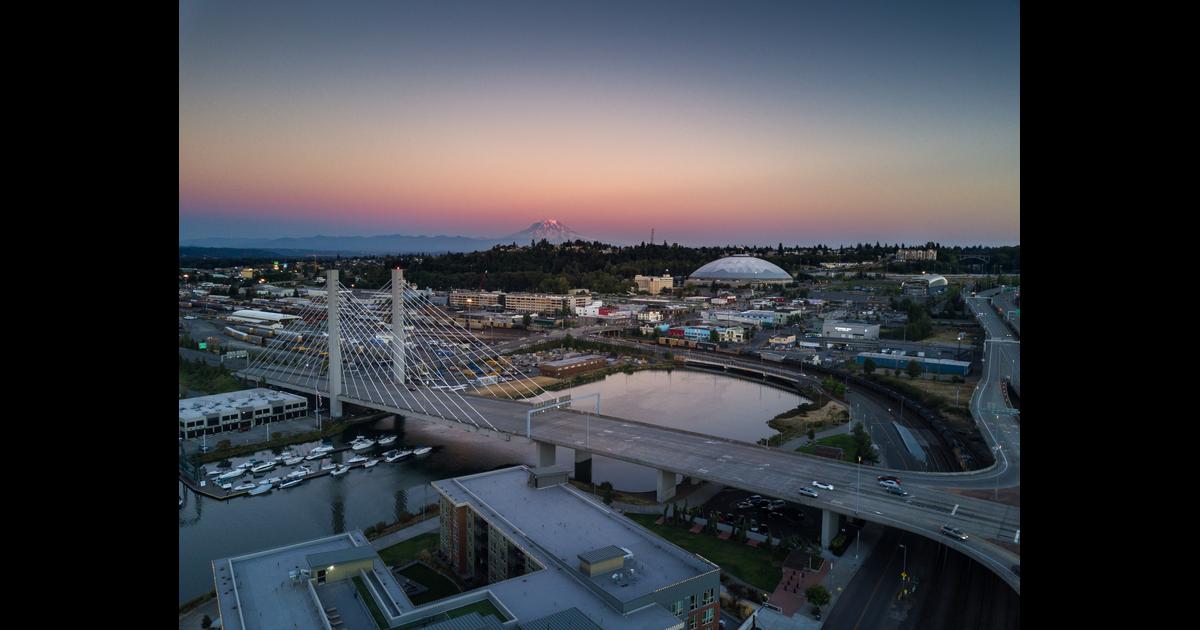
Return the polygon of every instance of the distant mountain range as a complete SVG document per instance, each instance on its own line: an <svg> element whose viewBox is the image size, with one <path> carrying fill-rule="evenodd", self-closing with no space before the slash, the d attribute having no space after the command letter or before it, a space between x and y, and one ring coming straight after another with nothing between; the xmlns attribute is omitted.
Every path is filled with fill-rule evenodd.
<svg viewBox="0 0 1200 630"><path fill-rule="evenodd" d="M248 250L284 255L378 254L469 252L489 249L498 244L509 244L515 242L520 245L544 239L554 244L585 238L553 218L531 224L529 228L500 238L486 239L458 236L411 236L407 235L353 236L325 236L273 238L239 238L215 237L180 240L181 255L218 255L217 253L183 252L187 250L212 248ZM221 255L241 255L222 251Z"/></svg>

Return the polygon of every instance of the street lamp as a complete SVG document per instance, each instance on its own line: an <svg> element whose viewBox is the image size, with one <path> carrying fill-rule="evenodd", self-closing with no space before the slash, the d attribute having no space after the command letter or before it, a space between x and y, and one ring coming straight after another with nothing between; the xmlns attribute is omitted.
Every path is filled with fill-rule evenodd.
<svg viewBox="0 0 1200 630"><path fill-rule="evenodd" d="M997 474L995 478L996 481L994 491L994 501L998 499L998 488L999 474ZM996 453L996 458L999 458L1002 447L1000 444L992 448Z"/></svg>
<svg viewBox="0 0 1200 630"><path fill-rule="evenodd" d="M902 573L907 577L906 563L907 547L903 544L898 544L899 547L904 550L903 563Z"/></svg>

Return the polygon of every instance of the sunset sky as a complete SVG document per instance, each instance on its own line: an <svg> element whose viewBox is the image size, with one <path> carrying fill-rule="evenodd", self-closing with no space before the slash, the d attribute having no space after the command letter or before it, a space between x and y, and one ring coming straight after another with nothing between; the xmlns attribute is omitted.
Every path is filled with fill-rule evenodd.
<svg viewBox="0 0 1200 630"><path fill-rule="evenodd" d="M1019 3L1012 2L666 1L214 2L181 0L179 38L179 238L407 234L501 237L550 216L590 238L616 242L662 239L683 244L915 242L1018 244L1020 223Z"/></svg>

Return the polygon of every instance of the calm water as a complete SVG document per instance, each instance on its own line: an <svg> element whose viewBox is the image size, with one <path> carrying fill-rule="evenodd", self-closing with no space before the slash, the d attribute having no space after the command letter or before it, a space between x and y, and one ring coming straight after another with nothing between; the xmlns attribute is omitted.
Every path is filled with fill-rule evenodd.
<svg viewBox="0 0 1200 630"><path fill-rule="evenodd" d="M401 510L419 511L422 504L435 502L435 493L427 486L430 481L490 470L505 465L536 463L536 447L417 421L408 422L385 419L372 426L369 432L355 426L344 435L394 433L400 436L393 448L403 445L434 445L434 451L425 457L392 464L384 462L370 469L355 468L340 477L325 476L285 490L274 490L266 495L218 501L188 492L179 515L180 604L212 589L211 560L367 527L380 521L393 522ZM612 375L599 382L559 392L579 396L600 392L602 413L655 424L753 442L772 433L765 421L801 402L801 397L769 387L716 374L675 370ZM619 490L646 491L655 489L654 470L594 455L593 476L596 483L611 481ZM559 447L556 460L561 464L573 462L573 450ZM277 468L256 479L285 475L291 468ZM338 462L353 455L348 450L334 457ZM270 459L269 450L256 457Z"/></svg>

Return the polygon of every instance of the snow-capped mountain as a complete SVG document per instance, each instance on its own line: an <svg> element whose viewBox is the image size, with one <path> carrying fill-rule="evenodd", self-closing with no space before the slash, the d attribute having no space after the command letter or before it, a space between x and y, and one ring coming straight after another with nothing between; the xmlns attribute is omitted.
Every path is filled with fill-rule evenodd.
<svg viewBox="0 0 1200 630"><path fill-rule="evenodd" d="M553 218L532 224L528 229L507 236L502 240L525 244L531 240L536 241L546 240L552 244L559 244L580 239L587 240L583 236Z"/></svg>

